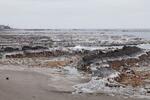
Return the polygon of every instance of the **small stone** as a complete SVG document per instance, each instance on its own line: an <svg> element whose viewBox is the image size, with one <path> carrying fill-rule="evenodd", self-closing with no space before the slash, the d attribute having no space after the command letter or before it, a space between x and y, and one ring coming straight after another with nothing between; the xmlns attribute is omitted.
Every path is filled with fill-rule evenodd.
<svg viewBox="0 0 150 100"><path fill-rule="evenodd" d="M9 77L6 77L6 80L9 80Z"/></svg>

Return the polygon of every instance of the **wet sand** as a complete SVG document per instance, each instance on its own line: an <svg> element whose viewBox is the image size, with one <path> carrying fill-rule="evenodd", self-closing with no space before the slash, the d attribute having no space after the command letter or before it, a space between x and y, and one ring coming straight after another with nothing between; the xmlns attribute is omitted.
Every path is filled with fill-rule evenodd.
<svg viewBox="0 0 150 100"><path fill-rule="evenodd" d="M113 97L102 94L72 94L71 91L60 91L48 84L51 84L50 78L52 77L35 72L27 71L20 71L4 70L0 70L0 100L111 100L109 99L114 100L136 100L138 99L133 99L125 98L127 99L117 96ZM60 82L62 81L58 81L62 84L65 84ZM143 100L145 100L144 98Z"/></svg>

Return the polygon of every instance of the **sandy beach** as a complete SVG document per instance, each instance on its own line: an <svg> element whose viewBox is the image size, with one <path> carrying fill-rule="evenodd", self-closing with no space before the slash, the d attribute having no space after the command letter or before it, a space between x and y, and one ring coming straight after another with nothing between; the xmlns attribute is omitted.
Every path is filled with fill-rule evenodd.
<svg viewBox="0 0 150 100"><path fill-rule="evenodd" d="M124 98L117 96L114 97L105 95L103 94L72 94L71 92L59 91L53 87L49 85L47 85L51 83L49 79L50 79L50 77L36 72L26 71L20 71L4 70L0 70L0 100L105 100L123 100L127 99L129 100L133 100L135 99ZM136 98L135 100L137 100ZM144 98L143 100L145 100Z"/></svg>

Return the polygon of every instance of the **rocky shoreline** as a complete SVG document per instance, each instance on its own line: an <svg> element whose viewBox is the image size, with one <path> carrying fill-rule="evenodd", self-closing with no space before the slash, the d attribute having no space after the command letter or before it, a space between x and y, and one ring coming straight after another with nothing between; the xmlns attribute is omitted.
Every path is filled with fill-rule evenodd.
<svg viewBox="0 0 150 100"><path fill-rule="evenodd" d="M145 39L136 38L132 36L118 36L114 35L106 36L109 34L99 33L95 33L92 38L87 38L92 41L83 40L83 37L89 37L90 32L85 35L80 33L81 37L80 39L75 36L80 34L79 33L73 33L71 39L69 33L65 33L64 39L60 33L50 34L53 36L40 36L27 33L26 35L24 34L16 35L16 33L9 34L5 35L0 33L1 37L0 45L1 43L0 54L0 61L1 69L6 69L4 68L10 69L15 69L15 65L18 69L21 68L26 70L30 70L45 73L48 75L52 74L51 75L56 82L56 84L60 84L57 80L61 79L63 81L67 82L65 86L67 89L67 84L72 84L68 86L71 87L75 90L70 92L74 94L87 93L102 93L114 95L121 95L129 97L150 97L150 62L149 64L150 58L150 53L149 49L144 49L139 47L140 44L147 43L148 45L148 41L144 40ZM97 35L102 36L105 40L110 39L112 40L108 42L98 39L97 39ZM92 44L100 45L95 48ZM79 46L72 46L79 44L83 44ZM55 86L60 88L60 85ZM83 83L83 79L81 78L85 78ZM76 82L74 81L79 80ZM62 85L61 86L64 89ZM99 40L99 41L94 40Z"/></svg>

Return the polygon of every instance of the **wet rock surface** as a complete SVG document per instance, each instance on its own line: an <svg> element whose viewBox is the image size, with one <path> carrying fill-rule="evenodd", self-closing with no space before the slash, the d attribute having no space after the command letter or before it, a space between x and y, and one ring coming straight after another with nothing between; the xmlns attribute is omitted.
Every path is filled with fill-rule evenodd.
<svg viewBox="0 0 150 100"><path fill-rule="evenodd" d="M135 91L139 92L140 95L140 93L139 91L143 89L144 92L143 93L147 95L148 93L149 95L149 89L147 85L150 84L150 82L145 82L148 80L150 80L150 70L144 70L146 71L141 70L141 71L136 69L141 69L146 66L150 68L150 62L149 64L150 58L150 51L145 51L145 52L141 49L137 47L124 46L122 49L118 49L113 51L111 51L104 53L104 52L92 54L86 54L83 58L79 64L80 64L79 68L78 69L83 71L92 73L93 78L94 77L98 77L106 79L108 82L105 83L105 86L111 88L117 87L121 88L121 87L125 89L126 87L130 86L133 88L132 92ZM119 73L118 76L112 79L112 78L109 77L113 74L111 73L115 73L117 72ZM134 90L137 88L139 88L139 90ZM102 84L103 82L102 83L100 82L99 84ZM91 84L89 82L88 85ZM84 87L84 88L86 87L82 86L80 87ZM100 87L101 86L96 86L98 87ZM146 85L147 87L147 88L145 87ZM89 92L91 90L90 88ZM83 84L86 85L87 85L87 84ZM96 83L94 84L96 85ZM134 92L133 94L135 94ZM105 66L106 65L108 66ZM108 77L110 78L107 78ZM99 81L99 78L98 79Z"/></svg>
<svg viewBox="0 0 150 100"><path fill-rule="evenodd" d="M150 80L150 51L140 48L136 45L147 42L140 38L134 38L136 37L126 35L126 36L113 35L111 34L107 35L103 33L94 33L91 37L91 33L83 34L74 33L73 32L71 36L67 31L64 35L56 32L55 35L53 32L49 37L45 32L44 36L40 36L27 33L23 33L20 35L13 35L17 33L11 33L0 34L0 42L1 46L0 51L1 55L0 64L5 66L7 69L10 65L17 66L18 70L21 67L32 70L38 70L36 69L45 70L49 75L48 69L52 70L57 69L56 73L50 72L55 76L54 80L58 85L57 81L57 75L63 76L63 80L69 77L69 81L77 78L78 75L81 78L86 76L86 81L82 82L84 84L75 85L74 87L77 93L86 93L84 92L91 93L95 92L102 93L114 94L129 95L143 95L145 96L150 95L150 86L149 88ZM100 46L95 48L89 46ZM58 87L60 86L53 83ZM8 80L6 77L4 79ZM76 46L78 47L71 47ZM106 50L105 45L107 48Z"/></svg>
<svg viewBox="0 0 150 100"><path fill-rule="evenodd" d="M22 58L29 57L27 58L38 57L54 57L63 55L67 55L68 52L59 50L52 51L46 50L41 50L35 51L29 50L31 51L24 51L20 53L13 53L15 54L11 53L13 54L9 53L11 54L6 54L6 58Z"/></svg>
<svg viewBox="0 0 150 100"><path fill-rule="evenodd" d="M94 77L95 76L105 78L105 77L109 77L112 73L114 73L118 72L109 67L101 67L99 68L95 69L97 70L92 71L92 76Z"/></svg>
<svg viewBox="0 0 150 100"><path fill-rule="evenodd" d="M112 61L112 64L111 61L109 62L109 58L110 59L116 58L114 59L121 57L131 57L143 51L139 48L137 47L124 46L122 49L114 50L115 51L110 51L105 53L99 50L91 52L87 52L84 56L83 54L82 60L83 61L79 62L78 69L84 70L88 71L88 69L89 71L88 66L98 60L101 61L105 60L106 59L108 63L110 63L110 66L114 67L123 66L125 64L123 60L119 61L120 60L116 61ZM132 59L128 60L127 59L127 63L130 63L138 61L139 60L134 59L130 60Z"/></svg>

